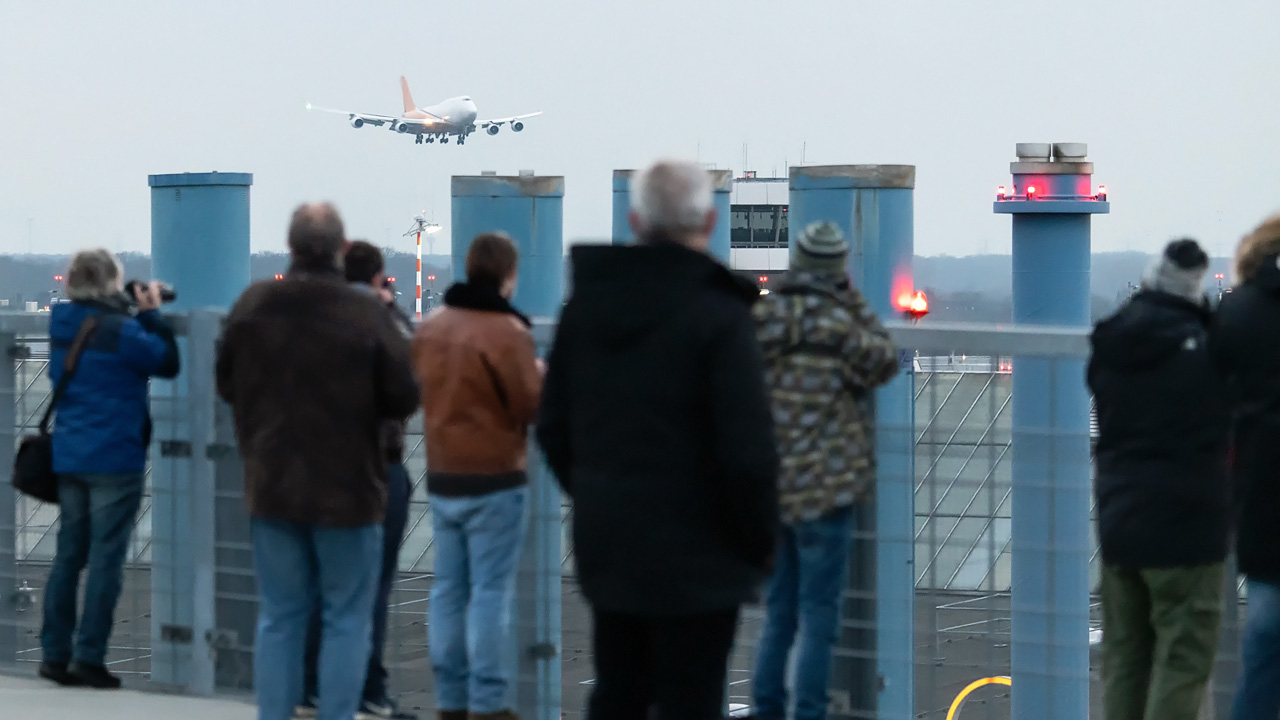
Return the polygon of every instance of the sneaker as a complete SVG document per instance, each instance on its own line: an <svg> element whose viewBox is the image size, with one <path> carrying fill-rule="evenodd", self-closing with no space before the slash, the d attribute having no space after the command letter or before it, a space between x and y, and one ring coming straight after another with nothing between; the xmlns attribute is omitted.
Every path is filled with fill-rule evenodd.
<svg viewBox="0 0 1280 720"><path fill-rule="evenodd" d="M317 717L317 698L307 698L295 708L293 715L294 720L311 720Z"/></svg>
<svg viewBox="0 0 1280 720"><path fill-rule="evenodd" d="M74 686L79 684L76 679L68 671L68 667L67 663L46 662L41 663L38 673L40 677L51 681L63 686Z"/></svg>
<svg viewBox="0 0 1280 720"><path fill-rule="evenodd" d="M400 710L393 701L387 699L376 702L367 700L363 701L355 716L356 720L418 720L418 715L409 712Z"/></svg>
<svg viewBox="0 0 1280 720"><path fill-rule="evenodd" d="M97 689L105 689L112 690L121 688L121 681L118 677L113 675L102 665L92 665L80 663L72 663L68 669L68 675L75 680L77 684Z"/></svg>

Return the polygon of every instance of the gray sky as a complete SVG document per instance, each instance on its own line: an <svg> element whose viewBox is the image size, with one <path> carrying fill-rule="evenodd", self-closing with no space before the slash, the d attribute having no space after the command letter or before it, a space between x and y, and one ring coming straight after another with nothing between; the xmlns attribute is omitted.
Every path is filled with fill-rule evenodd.
<svg viewBox="0 0 1280 720"><path fill-rule="evenodd" d="M5 2L0 21L0 253L35 251L65 252L90 244L146 252L150 244L148 173L219 170L253 172L252 229L254 250L282 250L288 213L301 200L331 199L340 205L352 234L390 245L422 209L446 225L435 251L447 253L450 175L525 169L566 176L566 240L609 236L611 170L638 166L660 155L697 157L740 172L746 143L752 170L783 173L786 162L916 164L916 249L919 254L1009 252L1009 220L990 211L996 185L1006 183L1015 142L1085 141L1112 202L1112 215L1094 220L1094 250L1154 250L1175 234L1191 234L1221 255L1266 214L1280 209L1280 42L1280 2L1273 0L1126 2L703 0L485 0L481 2L270 2L256 1ZM418 104L470 93L485 118L544 109L521 135L476 136L464 147L416 144L383 128L351 129L342 117L304 111L305 104L398 115L400 74L407 75Z"/></svg>

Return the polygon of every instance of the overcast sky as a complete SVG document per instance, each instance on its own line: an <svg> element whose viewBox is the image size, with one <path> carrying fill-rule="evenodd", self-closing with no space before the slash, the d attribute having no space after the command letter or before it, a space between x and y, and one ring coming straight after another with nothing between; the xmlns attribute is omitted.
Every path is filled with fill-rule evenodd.
<svg viewBox="0 0 1280 720"><path fill-rule="evenodd" d="M788 164L904 163L917 165L916 246L918 254L1009 252L1010 220L990 212L996 186L1006 182L1016 142L1088 142L1097 183L1108 185L1113 214L1094 219L1094 250L1154 250L1173 235L1191 234L1221 255L1266 214L1280 210L1280 4L1277 0L1057 2L1030 1L584 0L441 2L208 1L0 2L0 252L65 252L91 244L145 252L150 246L148 173L219 170L252 172L252 238L254 250L282 250L287 215L298 202L330 198L344 211L350 235L391 245L421 209L447 226L435 251L447 253L450 176L492 170L566 176L565 240L609 236L611 170L639 166L660 155L685 156L740 171L745 168L782 174ZM398 115L402 73L420 105L463 93L474 97L483 119L543 109L522 134L475 135L466 146L419 145L384 128L352 129L341 116L305 112L305 104Z"/></svg>

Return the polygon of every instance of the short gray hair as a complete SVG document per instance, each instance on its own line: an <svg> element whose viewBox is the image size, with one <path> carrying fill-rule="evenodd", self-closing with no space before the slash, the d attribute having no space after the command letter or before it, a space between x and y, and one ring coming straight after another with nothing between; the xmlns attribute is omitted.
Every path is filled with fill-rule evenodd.
<svg viewBox="0 0 1280 720"><path fill-rule="evenodd" d="M66 297L71 300L97 300L111 297L120 291L123 271L118 259L108 250L100 248L79 251L73 256L67 274Z"/></svg>
<svg viewBox="0 0 1280 720"><path fill-rule="evenodd" d="M339 264L346 242L344 225L336 208L331 203L309 203L298 207L293 214L288 233L288 247L295 263L304 266L331 266Z"/></svg>
<svg viewBox="0 0 1280 720"><path fill-rule="evenodd" d="M634 175L631 185L631 208L637 215L642 232L657 232L686 233L703 229L707 221L708 214L713 209L712 184L706 169L693 162L674 160L662 160Z"/></svg>

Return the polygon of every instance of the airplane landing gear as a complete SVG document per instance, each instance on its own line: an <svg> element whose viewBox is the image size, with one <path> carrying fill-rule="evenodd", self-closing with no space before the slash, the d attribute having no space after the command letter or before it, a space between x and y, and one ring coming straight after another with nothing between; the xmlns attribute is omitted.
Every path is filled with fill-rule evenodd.
<svg viewBox="0 0 1280 720"><path fill-rule="evenodd" d="M423 144L424 141L422 136L418 134L415 138L415 143L418 144Z"/></svg>
<svg viewBox="0 0 1280 720"><path fill-rule="evenodd" d="M443 144L447 144L449 141L448 137L441 137L440 142Z"/></svg>

